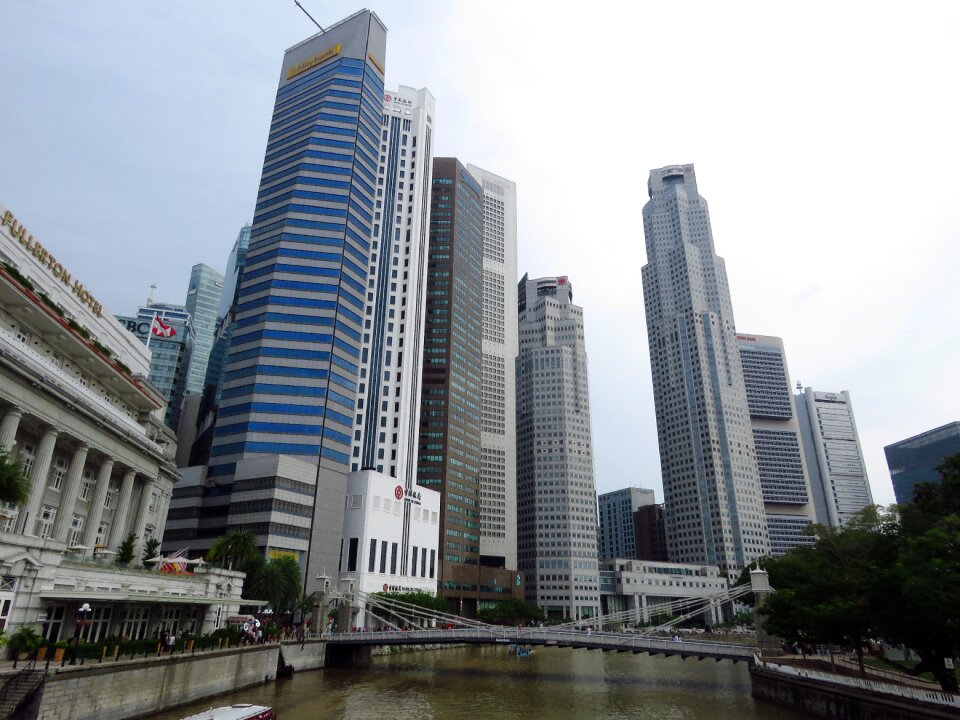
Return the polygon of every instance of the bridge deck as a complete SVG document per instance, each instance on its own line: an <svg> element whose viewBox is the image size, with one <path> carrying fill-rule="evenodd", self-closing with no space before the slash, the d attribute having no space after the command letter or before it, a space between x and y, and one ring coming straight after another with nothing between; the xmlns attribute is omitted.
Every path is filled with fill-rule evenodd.
<svg viewBox="0 0 960 720"><path fill-rule="evenodd" d="M464 628L399 631L343 632L323 636L329 645L401 645L424 644L519 644L564 647L608 651L659 654L668 656L695 657L700 659L711 658L716 660L751 661L758 648L751 646L684 639L677 641L663 638L595 632L591 633L544 628L475 627Z"/></svg>

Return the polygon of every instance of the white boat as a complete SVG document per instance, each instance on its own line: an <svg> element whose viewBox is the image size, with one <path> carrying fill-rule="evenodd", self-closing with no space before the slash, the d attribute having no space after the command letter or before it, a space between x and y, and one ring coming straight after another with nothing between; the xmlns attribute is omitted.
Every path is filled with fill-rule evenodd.
<svg viewBox="0 0 960 720"><path fill-rule="evenodd" d="M270 707L243 703L209 709L181 719L183 720L276 720L276 716Z"/></svg>

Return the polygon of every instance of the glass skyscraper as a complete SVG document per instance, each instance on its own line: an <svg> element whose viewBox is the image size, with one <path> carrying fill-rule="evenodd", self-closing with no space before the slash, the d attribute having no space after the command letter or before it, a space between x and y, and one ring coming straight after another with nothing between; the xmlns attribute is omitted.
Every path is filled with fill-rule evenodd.
<svg viewBox="0 0 960 720"><path fill-rule="evenodd" d="M668 549L671 561L718 565L723 571L739 571L754 559L771 553L746 391L724 261L715 254L707 201L699 194L693 165L677 165L651 171L648 184L649 200L642 209L648 263L641 269L664 491Z"/></svg>
<svg viewBox="0 0 960 720"><path fill-rule="evenodd" d="M952 422L945 425L885 446L884 450L897 502L908 503L913 501L914 489L918 483L940 483L941 478L937 468L948 457L960 453L960 422Z"/></svg>
<svg viewBox="0 0 960 720"><path fill-rule="evenodd" d="M187 380L186 392L198 394L203 390L207 366L214 339L218 318L218 311L224 287L224 277L219 272L202 263L192 267L185 306L191 317L195 336L194 350Z"/></svg>
<svg viewBox="0 0 960 720"><path fill-rule="evenodd" d="M322 573L336 574L357 397L368 267L377 261L371 250L382 114L386 29L374 13L363 10L289 49L283 60L245 266L239 285L232 339L225 364L219 409L203 491L203 507L196 522L171 523L167 541L191 539L193 547L206 547L228 527L244 527L256 533L266 556L291 555L299 559L309 582Z"/></svg>

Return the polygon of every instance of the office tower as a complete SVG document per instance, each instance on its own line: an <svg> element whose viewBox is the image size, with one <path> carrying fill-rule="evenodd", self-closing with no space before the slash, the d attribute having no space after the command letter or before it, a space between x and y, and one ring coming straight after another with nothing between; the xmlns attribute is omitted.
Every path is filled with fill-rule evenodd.
<svg viewBox="0 0 960 720"><path fill-rule="evenodd" d="M816 391L806 387L795 399L806 463L809 474L817 522L830 527L841 527L855 514L873 502L848 391L837 393Z"/></svg>
<svg viewBox="0 0 960 720"><path fill-rule="evenodd" d="M440 593L456 604L457 613L475 617L481 598L479 515L481 406L481 367L483 216L483 192L466 168L455 158L433 158L430 229L417 480L418 484L442 492Z"/></svg>
<svg viewBox="0 0 960 720"><path fill-rule="evenodd" d="M469 164L467 168L484 190L483 227L483 248L482 387L480 497L480 550L482 563L513 569L517 569L516 486L516 404L515 362L518 350L517 325L513 310L517 302L517 218L516 183Z"/></svg>
<svg viewBox="0 0 960 720"><path fill-rule="evenodd" d="M744 377L751 423L772 555L779 556L798 545L812 544L815 538L809 532L810 524L816 521L809 479L801 447L799 423L796 416L782 338L741 333L736 336Z"/></svg>
<svg viewBox="0 0 960 720"><path fill-rule="evenodd" d="M408 490L416 483L417 443L427 272L428 227L427 206L431 192L433 119L436 103L428 90L402 86L384 94L379 171L363 335L357 417L352 448L351 471L371 469L397 479Z"/></svg>
<svg viewBox="0 0 960 720"><path fill-rule="evenodd" d="M634 529L637 550L636 559L663 562L668 562L668 556L664 515L662 504L652 504L639 507L633 514Z"/></svg>
<svg viewBox="0 0 960 720"><path fill-rule="evenodd" d="M149 380L160 390L167 403L164 421L175 433L178 429L186 391L189 371L194 353L195 339L191 317L185 306L162 303L152 303L138 308L137 316L116 316L116 319L148 346L151 356ZM157 326L151 334L151 325L155 316L172 329L161 332Z"/></svg>
<svg viewBox="0 0 960 720"><path fill-rule="evenodd" d="M582 308L573 304L572 287L566 276L530 280L525 274L518 286L519 332L519 354L517 360L517 407L518 563L526 581L526 600L540 606L550 618L587 618L600 614L597 542L597 500L594 482L588 376Z"/></svg>
<svg viewBox="0 0 960 720"><path fill-rule="evenodd" d="M897 502L901 504L913 502L914 488L919 483L940 483L941 477L937 468L949 457L960 453L960 422L952 422L945 425L885 446L884 450Z"/></svg>
<svg viewBox="0 0 960 720"><path fill-rule="evenodd" d="M637 558L637 538L635 533L634 514L641 507L655 504L654 490L630 487L598 495L599 515L598 542L599 559Z"/></svg>
<svg viewBox="0 0 960 720"><path fill-rule="evenodd" d="M300 561L310 590L318 576L337 572L356 406L376 189L381 128L386 30L374 13L363 10L289 49L283 60L245 266L239 285L233 334L226 363L209 463L203 478L183 477L202 488L202 508L178 507L165 539L203 550L228 527L244 527L256 533L264 553L293 553Z"/></svg>
<svg viewBox="0 0 960 720"><path fill-rule="evenodd" d="M651 171L648 186L649 200L642 209L647 258L642 275L664 493L668 549L671 561L717 565L726 572L737 572L754 559L769 554L770 549L743 376L724 261L715 254L706 199L699 194L693 165L677 165Z"/></svg>
<svg viewBox="0 0 960 720"><path fill-rule="evenodd" d="M214 336L218 321L218 311L224 288L224 276L212 268L202 263L193 266L191 273L185 306L191 317L195 338L194 350L187 381L187 392L198 395L203 390L208 362L214 341Z"/></svg>
<svg viewBox="0 0 960 720"><path fill-rule="evenodd" d="M249 246L252 226L246 222L239 232L228 257L223 277L223 287L216 315L220 318L226 318L230 309L234 304L241 274L246 262L246 258Z"/></svg>

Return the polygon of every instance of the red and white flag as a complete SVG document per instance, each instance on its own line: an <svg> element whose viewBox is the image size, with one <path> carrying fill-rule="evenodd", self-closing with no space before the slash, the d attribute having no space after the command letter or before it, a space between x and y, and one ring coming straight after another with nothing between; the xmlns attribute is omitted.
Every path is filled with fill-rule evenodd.
<svg viewBox="0 0 960 720"><path fill-rule="evenodd" d="M168 338L176 335L176 329L171 325L165 324L160 318L158 314L155 314L151 325L151 333L156 336Z"/></svg>

